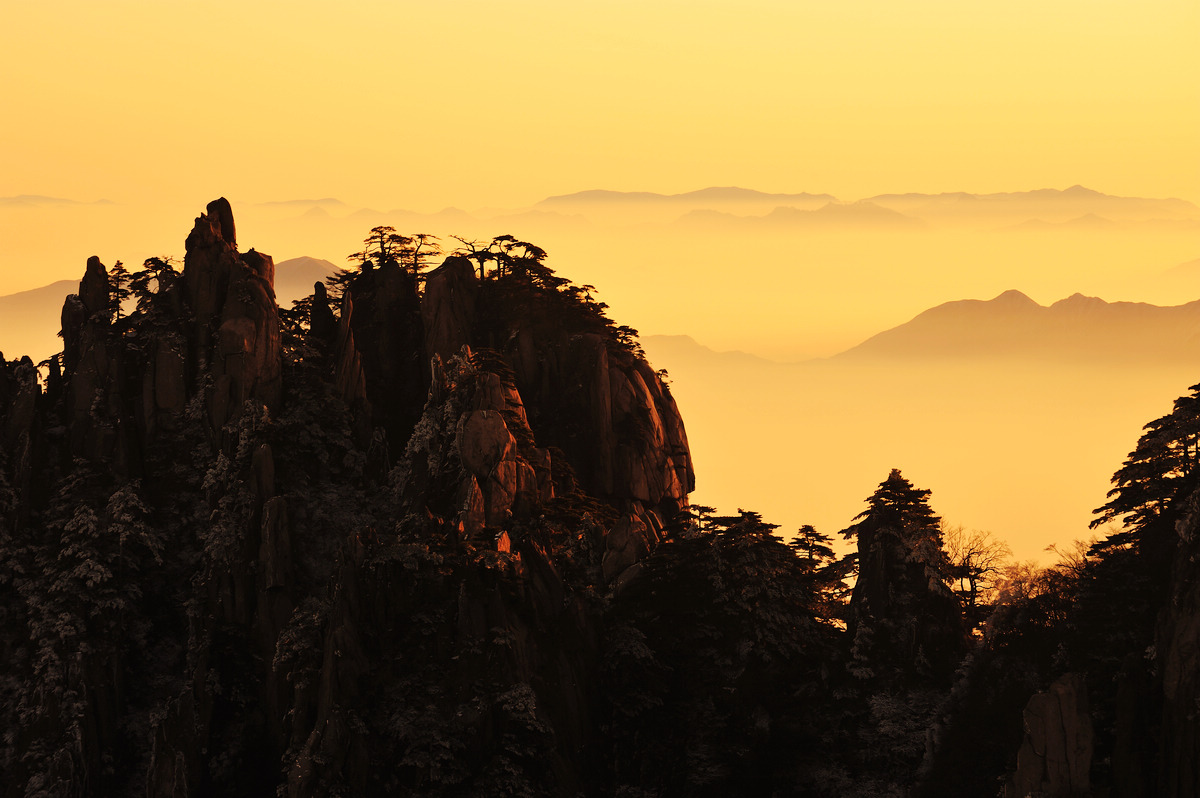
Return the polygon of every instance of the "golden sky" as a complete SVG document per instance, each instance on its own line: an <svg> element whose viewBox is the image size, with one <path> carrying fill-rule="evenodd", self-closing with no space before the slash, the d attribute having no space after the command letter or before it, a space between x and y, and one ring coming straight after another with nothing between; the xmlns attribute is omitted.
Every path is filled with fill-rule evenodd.
<svg viewBox="0 0 1200 798"><path fill-rule="evenodd" d="M616 320L648 333L689 334L715 349L742 349L784 361L831 355L942 302L1022 290L1046 305L1078 291L1106 298L1180 304L1200 297L1200 242L1193 226L1135 220L1116 230L1005 231L1003 219L912 233L612 226L520 217L512 230L495 209L524 209L545 197L596 188L674 193L730 184L770 192L818 192L852 200L887 192L1005 192L1082 185L1115 196L1200 198L1200 0L651 0L439 0L435 2L294 0L4 0L0 24L0 198L32 194L116 205L0 207L0 272L5 294L79 276L89 254L137 265L148 255L180 255L191 217L218 195L233 200L242 243L284 259L308 254L342 264L372 223L414 224L434 233L525 235L550 250L552 267L578 283L596 284ZM930 370L905 427L891 420L893 385L854 385L849 400L800 376L783 388L777 375L748 399L736 378L710 385L711 363L669 365L694 444L702 502L759 509L789 531L810 520L829 533L846 525L892 466L934 491L934 505L953 522L995 530L1024 558L1081 535L1139 429L1195 381L1191 374L1087 375L1069 398L1010 396L982 382ZM450 205L477 212L478 227L464 231L456 217L386 217L347 215L361 207L435 212ZM341 213L323 220L260 203L324 197L346 201ZM974 389L1004 399L981 415L970 398ZM924 412L963 393L962 409ZM886 437L895 430L924 437L924 445ZM1057 408L1093 403L1095 418ZM1045 472L1026 473L1031 451ZM877 403L847 415L864 396ZM847 445L843 429L865 437Z"/></svg>
<svg viewBox="0 0 1200 798"><path fill-rule="evenodd" d="M196 203L221 194L256 201L332 195L356 204L433 211L445 205L522 207L548 195L593 188L679 192L711 185L742 185L766 191L827 191L847 200L887 191L1006 191L1083 184L1110 193L1200 199L1200 4L1193 0L1015 0L989 4L956 0L578 0L441 0L437 2L274 0L7 0L0 37L0 196L31 194L124 201L154 196Z"/></svg>

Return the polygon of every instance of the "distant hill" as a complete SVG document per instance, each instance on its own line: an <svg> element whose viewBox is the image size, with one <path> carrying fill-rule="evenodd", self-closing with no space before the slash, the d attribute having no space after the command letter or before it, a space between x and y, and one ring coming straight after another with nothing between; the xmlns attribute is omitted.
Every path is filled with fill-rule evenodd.
<svg viewBox="0 0 1200 798"><path fill-rule="evenodd" d="M1189 225L1200 220L1200 207L1181 199L1114 196L1078 185L1068 188L982 194L963 192L881 194L853 202L840 202L833 195L808 193L771 193L736 187L712 187L676 194L632 191L590 190L549 197L537 203L534 208L584 215L603 222L663 223L685 216L685 223L730 223L720 215L765 217L780 208L810 213L828 208L827 216L790 220L798 226L846 222L848 214L861 218L863 208L894 212L910 218L939 224L1001 226L1029 223L1032 228L1072 230L1115 229L1127 224L1139 224L1163 230L1189 229ZM876 223L887 224L877 215Z"/></svg>
<svg viewBox="0 0 1200 798"><path fill-rule="evenodd" d="M927 225L921 220L871 202L861 201L853 203L829 202L817 209L809 210L780 206L763 215L755 216L745 216L710 210L692 210L680 217L677 225L726 230L733 228L768 228L837 229L865 227L899 229L921 229Z"/></svg>
<svg viewBox="0 0 1200 798"><path fill-rule="evenodd" d="M1064 190L1053 189L985 194L973 194L961 192L934 194L885 194L867 198L870 202L908 214L936 221L1007 220L1010 224L1032 219L1042 226L1052 223L1070 222L1072 228L1095 229L1097 224L1108 225L1118 222L1139 222L1200 219L1200 207L1182 199L1127 197L1111 195L1076 185Z"/></svg>
<svg viewBox="0 0 1200 798"><path fill-rule="evenodd" d="M535 205L535 209L583 215L593 220L628 223L661 223L673 221L691 211L703 210L738 215L766 214L779 207L790 207L812 211L837 199L831 195L804 193L769 193L737 187L710 187L694 191L676 194L591 190L546 198Z"/></svg>
<svg viewBox="0 0 1200 798"><path fill-rule="evenodd" d="M1200 231L1200 219L1186 218L1151 218L1115 221L1095 214L1087 214L1080 217L1060 222L1049 222L1039 219L1031 219L1016 225L999 228L1003 231L1067 231L1100 232L1120 231L1125 232L1160 233Z"/></svg>
<svg viewBox="0 0 1200 798"><path fill-rule="evenodd" d="M85 202L73 199L36 195L18 195L6 197L0 197L0 207L39 207L73 205L113 205L111 201L103 199L92 202Z"/></svg>
<svg viewBox="0 0 1200 798"><path fill-rule="evenodd" d="M256 203L262 207L273 207L302 208L315 207L341 209L348 207L345 203L338 199L327 197L318 199L302 199L275 201Z"/></svg>
<svg viewBox="0 0 1200 798"><path fill-rule="evenodd" d="M1200 278L1200 258L1198 258L1170 268L1163 272L1162 277L1178 277L1191 279Z"/></svg>
<svg viewBox="0 0 1200 798"><path fill-rule="evenodd" d="M275 289L277 302L280 307L287 308L295 301L313 293L315 283L324 281L326 277L341 268L327 260L303 256L282 261L276 264Z"/></svg>
<svg viewBox="0 0 1200 798"><path fill-rule="evenodd" d="M783 364L753 354L738 350L726 351L717 351L701 344L689 335L653 335L645 336L640 340L647 351L654 351L656 359L660 358L673 362L688 360L702 360L709 363L719 363L727 367L766 368Z"/></svg>
<svg viewBox="0 0 1200 798"><path fill-rule="evenodd" d="M0 349L10 360L21 355L27 354L36 362L40 362L61 349L61 342L57 335L60 325L61 308L66 297L78 290L78 281L62 280L42 287L0 297Z"/></svg>
<svg viewBox="0 0 1200 798"><path fill-rule="evenodd" d="M822 204L837 200L834 196L826 194L798 193L769 193L737 187L710 187L698 190L676 194L662 194L650 192L630 192L603 190L588 190L565 195L552 196L536 204L541 207L561 207L599 203L658 203L680 205L737 204L799 205Z"/></svg>
<svg viewBox="0 0 1200 798"><path fill-rule="evenodd" d="M1009 290L989 301L965 300L949 302L927 310L905 324L883 332L834 357L838 360L984 359L999 358L1035 361L1175 363L1200 363L1200 301L1169 307L1129 302L1112 302L1077 294L1044 307L1018 291Z"/></svg>

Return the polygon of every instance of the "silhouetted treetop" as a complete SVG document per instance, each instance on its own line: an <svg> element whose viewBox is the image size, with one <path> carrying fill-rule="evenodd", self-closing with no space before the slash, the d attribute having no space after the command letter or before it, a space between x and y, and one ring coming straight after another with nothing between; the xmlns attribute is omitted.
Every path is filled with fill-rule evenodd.
<svg viewBox="0 0 1200 798"><path fill-rule="evenodd" d="M349 255L347 259L360 264L362 269L379 268L390 265L398 266L416 276L428 266L431 259L442 253L437 237L426 233L417 233L410 235L398 234L393 226L377 226L372 228L363 242L363 250Z"/></svg>
<svg viewBox="0 0 1200 798"><path fill-rule="evenodd" d="M1145 425L1144 432L1122 466L1111 479L1115 487L1108 492L1109 502L1094 511L1097 516L1089 525L1093 528L1120 519L1125 526L1137 529L1143 528L1162 515L1172 501L1180 494L1181 486L1191 486L1200 458L1200 384L1189 387L1191 393L1175 400L1172 412Z"/></svg>
<svg viewBox="0 0 1200 798"><path fill-rule="evenodd" d="M848 629L853 640L852 654L856 662L855 672L865 678L888 682L916 680L947 681L967 648L960 603L950 587L951 567L944 548L940 520L927 503L931 491L916 488L894 468L868 500L869 506L842 535L857 538L859 574L851 599Z"/></svg>

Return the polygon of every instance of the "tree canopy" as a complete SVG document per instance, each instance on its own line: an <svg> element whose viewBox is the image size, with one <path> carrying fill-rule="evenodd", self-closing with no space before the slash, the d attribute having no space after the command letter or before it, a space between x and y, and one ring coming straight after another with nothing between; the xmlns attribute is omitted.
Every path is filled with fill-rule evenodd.
<svg viewBox="0 0 1200 798"><path fill-rule="evenodd" d="M842 535L857 538L859 573L851 598L848 626L858 673L866 678L947 680L965 652L965 637L959 601L950 587L951 569L944 547L940 521L927 502L931 491L916 488L895 468L867 501L869 506Z"/></svg>

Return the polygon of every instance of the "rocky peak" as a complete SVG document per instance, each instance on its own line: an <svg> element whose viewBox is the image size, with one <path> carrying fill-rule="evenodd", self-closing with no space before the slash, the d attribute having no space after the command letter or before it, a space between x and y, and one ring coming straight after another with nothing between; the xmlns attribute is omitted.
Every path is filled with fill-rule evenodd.
<svg viewBox="0 0 1200 798"><path fill-rule="evenodd" d="M272 407L278 406L281 394L281 345L280 322L273 289L274 265L271 257L252 250L243 255L238 252L232 210L227 200L220 198L207 205L207 212L198 217L187 239L183 277L193 318L194 344L200 361L210 365L214 388L209 399L210 420L215 431L239 415L244 401L254 399Z"/></svg>
<svg viewBox="0 0 1200 798"><path fill-rule="evenodd" d="M421 315L425 333L425 353L430 358L436 356L445 361L460 351L462 347L470 342L475 319L475 312L479 285L472 262L463 257L450 257L440 266L427 274L424 294L421 305Z"/></svg>
<svg viewBox="0 0 1200 798"><path fill-rule="evenodd" d="M323 285L314 291L308 362L286 370L271 257L238 250L230 204L221 198L194 220L179 280L170 269L136 312L111 319L109 274L94 257L63 311L63 373L42 396L32 363L0 364L0 502L20 505L3 525L40 524L26 542L43 562L56 563L63 533L84 529L80 551L113 543L118 560L140 536L166 542L125 570L109 567L98 590L77 591L81 601L132 584L129 615L150 631L137 640L88 640L90 652L51 634L36 644L70 658L80 717L67 718L47 696L64 686L20 664L34 712L46 722L1 745L0 763L15 762L29 739L48 743L10 782L32 790L62 740L80 770L62 778L86 793L144 774L146 795L233 791L260 794L279 788L281 760L290 795L328 794L341 783L357 794L425 785L432 770L405 761L381 783L370 752L427 751L411 735L429 727L482 753L452 754L479 771L453 775L461 794L505 792L493 779L511 772L569 795L583 791L596 764L579 752L597 750L602 597L660 542L668 517L685 505L694 480L684 427L669 392L624 330L544 271L478 278L469 260L453 257L431 272L423 295L415 274L392 264L363 269L345 289L336 315ZM410 700L427 685L463 701L441 719L442 708ZM25 616L2 604L0 626L26 641ZM125 629L117 601L89 616ZM142 736L117 751L107 738L119 726ZM51 500L67 508L68 519L47 522ZM151 660L160 671L149 685L135 683ZM0 720L9 723L16 711L0 703Z"/></svg>
<svg viewBox="0 0 1200 798"><path fill-rule="evenodd" d="M96 255L88 258L84 275L81 281L78 295L85 309L89 315L100 314L104 320L108 321L110 302L110 283L107 270Z"/></svg>

